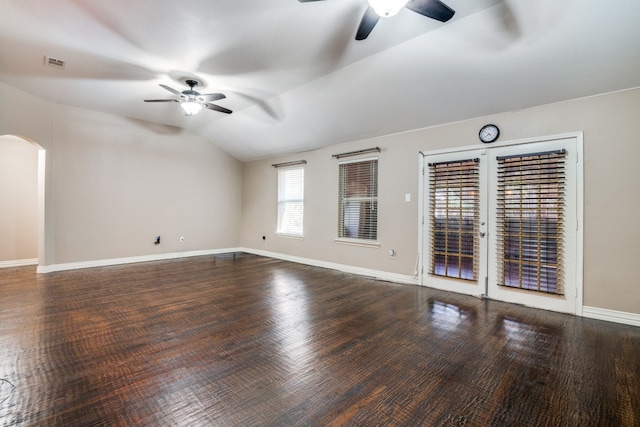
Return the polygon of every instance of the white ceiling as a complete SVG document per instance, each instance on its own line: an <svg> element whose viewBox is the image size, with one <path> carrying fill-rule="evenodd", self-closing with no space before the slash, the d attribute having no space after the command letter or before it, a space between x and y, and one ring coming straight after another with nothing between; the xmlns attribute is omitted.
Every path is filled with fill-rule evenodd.
<svg viewBox="0 0 640 427"><path fill-rule="evenodd" d="M293 152L565 100L640 86L640 0L444 0L456 13L452 20L444 24L404 9L393 18L382 18L367 40L354 41L355 30L367 5L366 0L332 0L304 3L293 0L2 0L0 19L0 81L58 103L116 114L121 116L190 129L242 161ZM157 85L164 84L182 91L187 88L179 82L190 76L206 83L199 92L224 92L228 97L216 103L235 111L230 115L206 110L194 117L185 117L176 103L143 103L143 99L171 98L171 94ZM54 69L43 64L45 55L66 60L65 70Z"/></svg>

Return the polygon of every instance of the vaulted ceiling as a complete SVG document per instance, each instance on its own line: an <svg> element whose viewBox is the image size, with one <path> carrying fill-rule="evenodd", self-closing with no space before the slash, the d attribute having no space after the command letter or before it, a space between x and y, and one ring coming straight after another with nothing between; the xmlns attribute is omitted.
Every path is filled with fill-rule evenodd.
<svg viewBox="0 0 640 427"><path fill-rule="evenodd" d="M640 0L444 0L457 13L446 24L403 9L394 17L381 19L366 41L354 41L355 30L367 6L367 0L335 0L304 2L292 0L3 0L0 15L0 81L57 103L188 129L201 135L240 160L245 161L497 113L640 86ZM201 81L200 93L223 92L228 97L215 103L235 111L229 115L207 110L186 118L176 103L146 103L142 100L173 97L159 83L183 91L188 77ZM64 70L46 65L45 55L66 61Z"/></svg>

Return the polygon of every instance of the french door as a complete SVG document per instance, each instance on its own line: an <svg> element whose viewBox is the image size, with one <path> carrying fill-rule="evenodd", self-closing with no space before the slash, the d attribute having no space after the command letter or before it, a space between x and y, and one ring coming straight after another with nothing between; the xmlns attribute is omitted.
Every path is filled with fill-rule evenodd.
<svg viewBox="0 0 640 427"><path fill-rule="evenodd" d="M422 154L423 182L421 241L421 285L556 311L578 314L581 309L581 284L578 270L581 251L578 187L580 182L578 156L581 143L578 136Z"/></svg>

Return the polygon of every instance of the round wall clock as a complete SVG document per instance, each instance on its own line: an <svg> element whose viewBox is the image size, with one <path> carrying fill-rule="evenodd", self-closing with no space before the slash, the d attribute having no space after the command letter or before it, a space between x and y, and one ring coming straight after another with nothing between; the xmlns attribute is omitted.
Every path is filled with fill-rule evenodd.
<svg viewBox="0 0 640 427"><path fill-rule="evenodd" d="M489 143L493 142L499 138L500 132L499 128L493 124L487 124L480 129L479 134L479 139L484 143Z"/></svg>

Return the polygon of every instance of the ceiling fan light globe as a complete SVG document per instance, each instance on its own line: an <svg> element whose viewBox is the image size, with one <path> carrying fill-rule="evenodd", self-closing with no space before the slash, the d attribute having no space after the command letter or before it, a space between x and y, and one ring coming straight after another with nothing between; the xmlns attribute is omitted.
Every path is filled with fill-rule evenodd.
<svg viewBox="0 0 640 427"><path fill-rule="evenodd" d="M369 4L375 11L379 16L384 17L390 17L396 15L408 2L408 0L368 0Z"/></svg>
<svg viewBox="0 0 640 427"><path fill-rule="evenodd" d="M191 100L187 100L189 101L184 101L180 104L185 113L186 116L191 116L196 114L204 107L199 102Z"/></svg>

